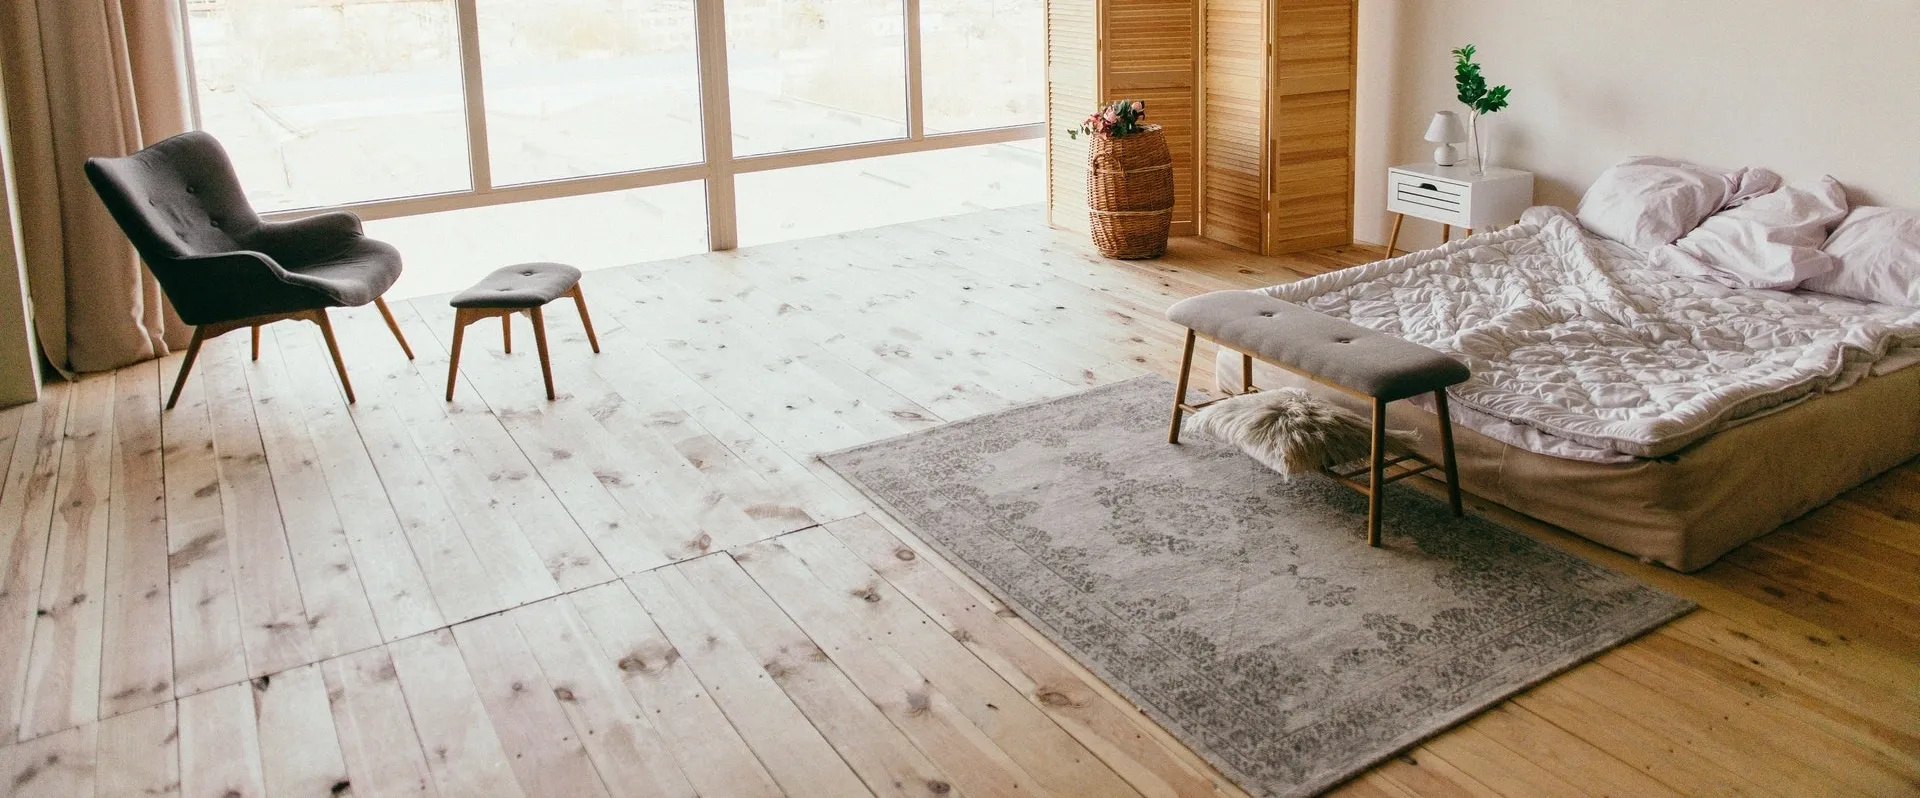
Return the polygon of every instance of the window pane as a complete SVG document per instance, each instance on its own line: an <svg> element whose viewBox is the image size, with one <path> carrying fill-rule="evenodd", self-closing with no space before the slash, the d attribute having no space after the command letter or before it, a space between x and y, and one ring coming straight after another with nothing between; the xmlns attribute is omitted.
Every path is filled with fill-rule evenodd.
<svg viewBox="0 0 1920 798"><path fill-rule="evenodd" d="M693 0L477 0L492 173L496 186L700 162L702 150Z"/></svg>
<svg viewBox="0 0 1920 798"><path fill-rule="evenodd" d="M219 137L231 154L251 200L262 210L288 209L468 189L470 185L454 0L407 0L403 2L312 3L307 0L228 0L218 4L190 4L190 33L202 128Z"/></svg>
<svg viewBox="0 0 1920 798"><path fill-rule="evenodd" d="M1016 143L957 148L743 174L736 176L738 235L742 245L798 239L983 210L1035 203L1044 201L1043 154L1041 141L1025 141Z"/></svg>
<svg viewBox="0 0 1920 798"><path fill-rule="evenodd" d="M814 148L906 136L903 0L726 0L729 83L735 154L745 155Z"/></svg>
<svg viewBox="0 0 1920 798"><path fill-rule="evenodd" d="M367 235L395 245L402 253L405 266L401 279L388 294L391 299L463 290L492 270L515 263L539 261L562 262L589 270L684 256L707 251L704 186L700 181L557 199L525 202L366 222Z"/></svg>
<svg viewBox="0 0 1920 798"><path fill-rule="evenodd" d="M1044 121L1044 0L921 0L922 76L927 132L949 132L1036 123Z"/></svg>

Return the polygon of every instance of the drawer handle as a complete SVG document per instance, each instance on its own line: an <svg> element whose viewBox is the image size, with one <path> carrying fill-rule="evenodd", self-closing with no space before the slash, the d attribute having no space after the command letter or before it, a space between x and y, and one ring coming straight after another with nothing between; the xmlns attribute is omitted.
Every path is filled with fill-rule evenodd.
<svg viewBox="0 0 1920 798"><path fill-rule="evenodd" d="M1438 186L1430 182L1420 183L1419 188L1430 191L1438 191Z"/></svg>

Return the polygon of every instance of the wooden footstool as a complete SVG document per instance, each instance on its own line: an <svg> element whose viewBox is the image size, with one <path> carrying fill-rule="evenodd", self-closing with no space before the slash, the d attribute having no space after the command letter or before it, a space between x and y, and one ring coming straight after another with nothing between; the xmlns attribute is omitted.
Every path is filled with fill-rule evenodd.
<svg viewBox="0 0 1920 798"><path fill-rule="evenodd" d="M1369 497L1368 544L1379 547L1384 485L1438 467L1445 471L1452 513L1459 517L1462 512L1446 389L1471 377L1466 365L1432 349L1253 291L1220 291L1183 300L1169 309L1167 318L1188 328L1168 441L1177 444L1183 415L1212 403L1187 404L1186 397L1196 340L1201 337L1242 353L1243 391L1254 392L1252 364L1255 358L1372 402L1371 457L1367 468L1344 473L1328 470L1329 476ZM1427 393L1434 395L1444 464L1435 464L1414 452L1387 459L1387 404ZM1415 461L1421 466L1383 479L1385 467Z"/></svg>
<svg viewBox="0 0 1920 798"><path fill-rule="evenodd" d="M511 317L518 312L530 316L548 400L556 399L543 316L543 306L557 299L570 296L574 301L591 347L596 354L600 351L585 301L578 285L581 273L578 269L564 264L543 262L512 265L495 271L473 287L455 296L449 303L456 309L455 324L448 375L446 400L453 401L465 329L470 323L497 316L502 318L503 345L506 352L511 354Z"/></svg>

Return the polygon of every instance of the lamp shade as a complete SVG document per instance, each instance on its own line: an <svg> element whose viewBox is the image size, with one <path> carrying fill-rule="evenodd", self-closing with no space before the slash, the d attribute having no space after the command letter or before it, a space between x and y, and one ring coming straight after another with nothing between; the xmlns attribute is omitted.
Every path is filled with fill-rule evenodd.
<svg viewBox="0 0 1920 798"><path fill-rule="evenodd" d="M1442 111L1435 114L1424 137L1427 142L1446 144L1460 143L1466 141L1467 135L1460 118L1453 111Z"/></svg>

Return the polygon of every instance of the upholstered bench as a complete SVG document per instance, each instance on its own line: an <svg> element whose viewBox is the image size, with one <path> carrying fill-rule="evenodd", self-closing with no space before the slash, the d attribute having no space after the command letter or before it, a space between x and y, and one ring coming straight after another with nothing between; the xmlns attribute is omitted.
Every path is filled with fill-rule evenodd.
<svg viewBox="0 0 1920 798"><path fill-rule="evenodd" d="M1470 378L1468 367L1433 349L1252 291L1220 291L1183 300L1168 309L1168 319L1188 328L1176 391L1169 443L1178 443L1183 415L1212 403L1188 404L1186 398L1196 341L1200 337L1242 354L1242 390L1253 393L1253 362L1255 358L1372 402L1371 454L1367 468L1343 473L1328 469L1328 473L1369 498L1368 543L1379 547L1383 488L1387 483L1439 467L1445 471L1452 511L1457 516L1462 513L1446 389ZM1444 464L1433 464L1411 451L1387 458L1386 410L1388 403L1432 393L1439 423ZM1420 465L1385 479L1385 467L1414 461Z"/></svg>
<svg viewBox="0 0 1920 798"><path fill-rule="evenodd" d="M474 286L453 297L449 304L457 310L449 363L446 400L453 401L465 328L476 321L496 316L502 317L503 349L511 354L511 322L513 314L524 313L530 316L548 400L556 399L544 324L543 306L562 297L573 298L592 350L596 353L600 351L585 301L578 284L582 274L577 268L559 263L526 263L499 268Z"/></svg>

